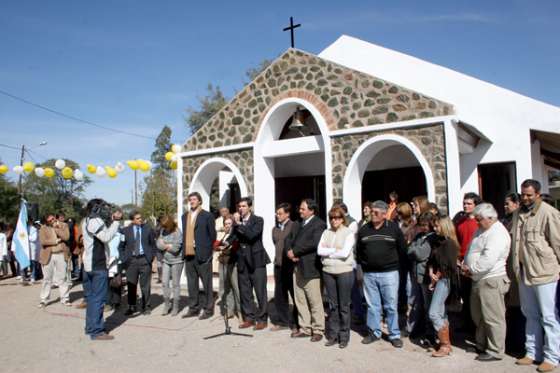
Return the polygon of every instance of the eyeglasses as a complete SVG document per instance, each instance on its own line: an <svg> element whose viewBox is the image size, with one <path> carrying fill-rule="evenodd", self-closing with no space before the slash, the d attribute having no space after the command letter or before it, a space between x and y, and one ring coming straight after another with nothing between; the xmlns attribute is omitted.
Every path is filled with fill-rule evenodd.
<svg viewBox="0 0 560 373"><path fill-rule="evenodd" d="M332 220L340 219L344 219L344 217L340 216L330 216L329 219Z"/></svg>

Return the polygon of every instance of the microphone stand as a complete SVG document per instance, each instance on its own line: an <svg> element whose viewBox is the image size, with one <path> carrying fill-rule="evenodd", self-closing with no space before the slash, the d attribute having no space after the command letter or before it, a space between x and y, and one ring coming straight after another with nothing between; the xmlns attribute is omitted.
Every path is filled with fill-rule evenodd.
<svg viewBox="0 0 560 373"><path fill-rule="evenodd" d="M232 332L229 323L228 311L227 300L226 302L225 299L221 301L224 302L224 315L223 315L225 326L225 331L221 333L206 337L202 338L205 340L211 339L223 336L230 335L236 336L253 337L253 335L235 332Z"/></svg>

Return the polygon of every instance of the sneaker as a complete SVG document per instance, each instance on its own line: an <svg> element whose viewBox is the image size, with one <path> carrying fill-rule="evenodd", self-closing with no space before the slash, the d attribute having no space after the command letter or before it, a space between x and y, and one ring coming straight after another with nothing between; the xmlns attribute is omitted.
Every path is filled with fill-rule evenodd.
<svg viewBox="0 0 560 373"><path fill-rule="evenodd" d="M399 338L394 338L396 339L391 339L390 342L391 343L393 347L397 348L401 348L403 347L403 343L401 339Z"/></svg>
<svg viewBox="0 0 560 373"><path fill-rule="evenodd" d="M68 307L72 307L72 303L68 300L64 300L66 301L62 301L61 303L66 306Z"/></svg>
<svg viewBox="0 0 560 373"><path fill-rule="evenodd" d="M44 302L40 302L37 307L41 309L42 309L46 307L46 303Z"/></svg>
<svg viewBox="0 0 560 373"><path fill-rule="evenodd" d="M368 333L368 335L362 339L361 343L364 344L370 344L379 340L380 338L371 333Z"/></svg>
<svg viewBox="0 0 560 373"><path fill-rule="evenodd" d="M553 370L557 367L551 363L547 361L543 361L537 368L537 371L542 373L554 371Z"/></svg>
<svg viewBox="0 0 560 373"><path fill-rule="evenodd" d="M114 338L115 337L106 333L103 333L91 338L93 340L113 340Z"/></svg>

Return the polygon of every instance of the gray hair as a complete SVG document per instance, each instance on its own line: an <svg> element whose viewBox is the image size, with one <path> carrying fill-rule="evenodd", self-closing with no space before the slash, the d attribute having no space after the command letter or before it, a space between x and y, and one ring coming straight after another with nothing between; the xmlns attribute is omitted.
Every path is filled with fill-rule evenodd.
<svg viewBox="0 0 560 373"><path fill-rule="evenodd" d="M375 208L386 212L388 210L388 206L387 203L381 200L378 200L372 203L372 208Z"/></svg>
<svg viewBox="0 0 560 373"><path fill-rule="evenodd" d="M497 220L498 216L497 212L493 206L489 203L482 203L478 205L474 208L473 214L474 216L482 218L487 218L493 220Z"/></svg>

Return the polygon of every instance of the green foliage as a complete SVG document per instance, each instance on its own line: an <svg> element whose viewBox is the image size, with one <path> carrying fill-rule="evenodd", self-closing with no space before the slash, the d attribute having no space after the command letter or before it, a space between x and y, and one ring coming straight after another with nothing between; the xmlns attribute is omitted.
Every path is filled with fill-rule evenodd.
<svg viewBox="0 0 560 373"><path fill-rule="evenodd" d="M14 223L17 219L19 211L20 197L16 185L12 182L7 179L4 175L0 175L0 221Z"/></svg>
<svg viewBox="0 0 560 373"><path fill-rule="evenodd" d="M256 67L252 67L248 69L245 73L245 77L249 80L244 84L247 84L252 81L263 71L269 66L272 64L273 60L267 59L265 59L259 63Z"/></svg>
<svg viewBox="0 0 560 373"><path fill-rule="evenodd" d="M172 214L176 213L176 188L174 178L170 176L168 172L162 168L154 169L151 176L145 178L146 187L142 197L142 204L141 211L144 217L153 217L157 218L163 214Z"/></svg>
<svg viewBox="0 0 560 373"><path fill-rule="evenodd" d="M166 124L163 128L157 138L156 137L155 149L151 156L151 161L153 164L154 169L162 168L164 169L168 169L168 162L165 158L166 152L170 151L171 145L171 139L172 131Z"/></svg>
<svg viewBox="0 0 560 373"><path fill-rule="evenodd" d="M190 107L187 110L186 124L191 134L193 134L215 114L226 105L227 101L219 86L214 87L212 84L208 84L207 89L207 95L202 97L198 97L199 108L197 109Z"/></svg>
<svg viewBox="0 0 560 373"><path fill-rule="evenodd" d="M37 203L39 206L39 213L41 217L48 213L63 213L68 217L79 219L81 216L84 203L83 194L86 188L92 181L88 176L84 176L84 181L78 181L74 179L65 180L57 170L56 176L50 179L45 177L39 178L33 173L25 176L23 186L26 200L30 203ZM54 169L55 159L51 159L36 166L40 167L50 167ZM71 160L65 159L66 165L74 169L79 168L78 164Z"/></svg>

